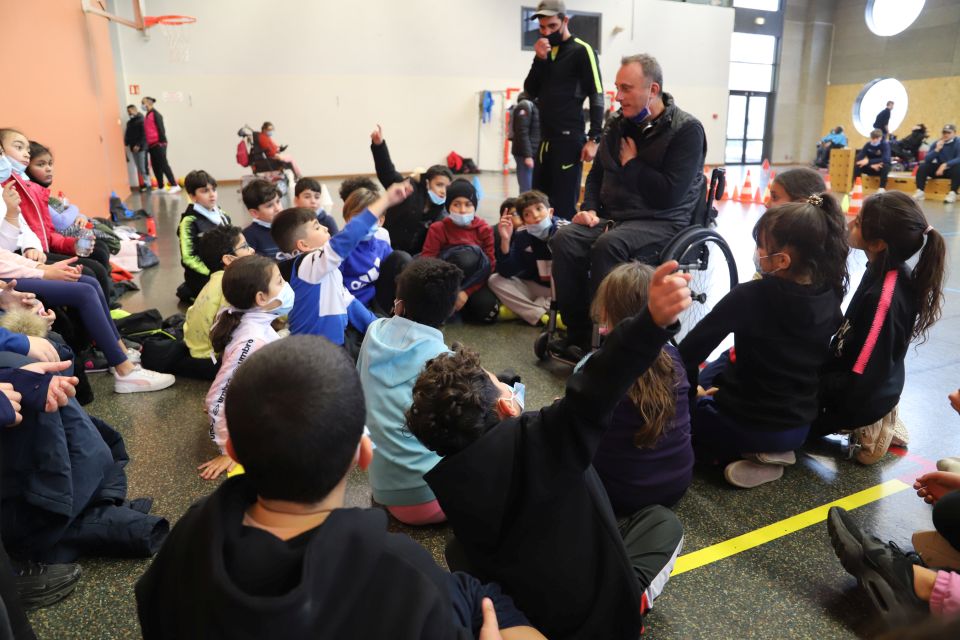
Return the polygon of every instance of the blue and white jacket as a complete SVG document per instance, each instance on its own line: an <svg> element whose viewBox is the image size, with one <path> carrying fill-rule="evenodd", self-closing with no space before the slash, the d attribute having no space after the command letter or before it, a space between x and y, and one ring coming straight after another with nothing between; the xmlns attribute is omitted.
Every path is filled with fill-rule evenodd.
<svg viewBox="0 0 960 640"><path fill-rule="evenodd" d="M376 317L345 288L339 267L378 221L377 217L368 209L350 220L341 232L335 235L322 247L304 254L297 255L281 264L281 273L287 278L295 292L295 301L293 309L288 317L291 334L307 334L323 336L338 345L344 344L344 332L348 323L363 333Z"/></svg>
<svg viewBox="0 0 960 640"><path fill-rule="evenodd" d="M393 251L389 243L376 236L362 240L340 265L340 270L343 276L345 286L350 293L365 305L369 306L375 294L375 284L379 277L381 264Z"/></svg>

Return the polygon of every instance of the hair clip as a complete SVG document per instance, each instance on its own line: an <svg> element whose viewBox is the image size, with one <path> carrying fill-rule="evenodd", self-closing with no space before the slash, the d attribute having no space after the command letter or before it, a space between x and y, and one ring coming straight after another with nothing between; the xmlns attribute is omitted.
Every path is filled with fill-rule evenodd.
<svg viewBox="0 0 960 640"><path fill-rule="evenodd" d="M815 206L820 207L823 203L823 197L818 194L813 194L807 197L807 203Z"/></svg>
<svg viewBox="0 0 960 640"><path fill-rule="evenodd" d="M930 231L934 230L934 226L930 225L923 231L923 235L925 236L928 235Z"/></svg>

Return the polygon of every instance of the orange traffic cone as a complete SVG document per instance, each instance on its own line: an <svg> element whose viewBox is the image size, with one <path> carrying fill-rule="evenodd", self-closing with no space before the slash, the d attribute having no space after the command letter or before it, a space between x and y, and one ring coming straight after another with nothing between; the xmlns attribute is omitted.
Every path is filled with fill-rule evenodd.
<svg viewBox="0 0 960 640"><path fill-rule="evenodd" d="M831 180L829 173L828 172L825 176L824 180L827 193L832 191L832 187Z"/></svg>
<svg viewBox="0 0 960 640"><path fill-rule="evenodd" d="M739 199L741 202L748 203L752 202L752 187L750 173L751 172L747 171L746 178L741 190Z"/></svg>
<svg viewBox="0 0 960 640"><path fill-rule="evenodd" d="M730 198L730 199L734 201L738 201L740 198L739 194L738 187L734 186L732 194Z"/></svg>
<svg viewBox="0 0 960 640"><path fill-rule="evenodd" d="M768 172L770 169L770 164L768 159L764 159L762 163L762 169L764 173Z"/></svg>
<svg viewBox="0 0 960 640"><path fill-rule="evenodd" d="M763 198L760 191L759 187L758 187L755 192L754 196L753 197L753 202L759 204L763 204Z"/></svg>
<svg viewBox="0 0 960 640"><path fill-rule="evenodd" d="M862 207L863 197L863 191L861 178L857 176L855 184L851 197L850 204L848 211L848 215L858 215Z"/></svg>

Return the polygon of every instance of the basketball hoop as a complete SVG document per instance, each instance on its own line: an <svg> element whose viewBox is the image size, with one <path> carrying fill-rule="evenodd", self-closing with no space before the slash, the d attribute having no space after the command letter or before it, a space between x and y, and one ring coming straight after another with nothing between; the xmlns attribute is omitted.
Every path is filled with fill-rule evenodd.
<svg viewBox="0 0 960 640"><path fill-rule="evenodd" d="M174 63L186 63L190 61L189 30L182 27L195 23L197 18L184 15L163 15L159 16L144 16L144 31L157 25L168 44L168 61Z"/></svg>
<svg viewBox="0 0 960 640"><path fill-rule="evenodd" d="M196 19L195 17L183 15L163 15L159 16L144 16L144 28L150 28L156 25L177 26L195 23Z"/></svg>

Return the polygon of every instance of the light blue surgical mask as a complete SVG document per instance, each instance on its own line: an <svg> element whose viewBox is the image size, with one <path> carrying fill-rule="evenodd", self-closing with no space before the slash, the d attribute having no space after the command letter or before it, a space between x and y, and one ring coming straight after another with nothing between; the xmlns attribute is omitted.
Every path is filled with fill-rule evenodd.
<svg viewBox="0 0 960 640"><path fill-rule="evenodd" d="M761 259L759 253L759 251L755 251L753 258L755 268L757 273L759 273L763 276L769 276L774 274L778 271L782 270L782 267L771 271L764 271L761 266ZM765 258L770 258L777 255L782 255L782 253L775 253L773 254L768 254Z"/></svg>
<svg viewBox="0 0 960 640"><path fill-rule="evenodd" d="M271 309L267 312L280 317L289 315L293 308L295 300L295 293L290 284L285 282L279 294L268 302L269 304L278 299L281 304L277 308Z"/></svg>
<svg viewBox="0 0 960 640"><path fill-rule="evenodd" d="M869 141L870 146L875 147L876 147L880 146L881 142L881 141L877 140L879 141L875 142L871 140L872 141Z"/></svg>
<svg viewBox="0 0 960 640"><path fill-rule="evenodd" d="M471 224L475 217L475 213L468 213L462 214L450 213L449 216L453 223L461 227L467 227Z"/></svg>
<svg viewBox="0 0 960 640"><path fill-rule="evenodd" d="M543 219L536 223L531 225L526 225L525 229L533 236L538 239L544 241L548 239L552 224L552 220L549 216L543 217Z"/></svg>
<svg viewBox="0 0 960 640"><path fill-rule="evenodd" d="M649 107L651 101L653 97L651 93L648 97L647 102L645 106L637 115L630 118L631 121L636 124L640 124L644 122L651 114Z"/></svg>
<svg viewBox="0 0 960 640"><path fill-rule="evenodd" d="M22 179L29 181L29 177L25 174L26 165L8 156L3 156L6 157L12 171L18 175Z"/></svg>
<svg viewBox="0 0 960 640"><path fill-rule="evenodd" d="M269 131L265 133L271 138L274 136L275 132L273 131Z"/></svg>
<svg viewBox="0 0 960 640"><path fill-rule="evenodd" d="M521 382L516 382L513 386L511 391L512 395L512 399L516 402L522 412L524 411L525 403L525 385Z"/></svg>
<svg viewBox="0 0 960 640"><path fill-rule="evenodd" d="M427 191L430 201L435 205L443 205L446 200L445 196L440 196L438 195L428 188Z"/></svg>
<svg viewBox="0 0 960 640"><path fill-rule="evenodd" d="M4 155L0 155L0 183L5 182L10 176L12 172L12 166L8 157Z"/></svg>
<svg viewBox="0 0 960 640"><path fill-rule="evenodd" d="M194 210L215 224L221 224L225 222L222 213L218 207L213 210L210 210L194 202L193 206Z"/></svg>

